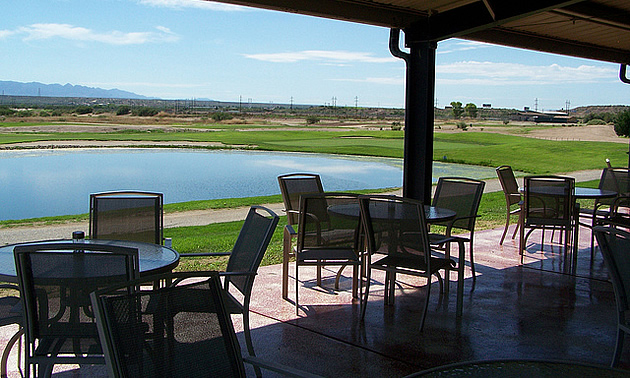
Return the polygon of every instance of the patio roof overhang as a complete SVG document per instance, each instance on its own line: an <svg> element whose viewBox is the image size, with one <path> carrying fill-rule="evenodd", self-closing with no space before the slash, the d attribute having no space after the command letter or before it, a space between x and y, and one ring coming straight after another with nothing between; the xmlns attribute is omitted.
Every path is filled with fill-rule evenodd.
<svg viewBox="0 0 630 378"><path fill-rule="evenodd" d="M406 90L405 145L403 195L429 202L431 193L433 142L433 105L435 78L435 49L439 41L451 38L458 38L538 51L617 63L621 65L620 78L625 82L629 82L625 68L630 62L630 0L526 0L514 1L492 0L248 0L218 0L221 2L348 21L391 28L390 49L393 55L405 60L407 64ZM398 47L398 30L404 30L405 44L410 52L402 52Z"/></svg>

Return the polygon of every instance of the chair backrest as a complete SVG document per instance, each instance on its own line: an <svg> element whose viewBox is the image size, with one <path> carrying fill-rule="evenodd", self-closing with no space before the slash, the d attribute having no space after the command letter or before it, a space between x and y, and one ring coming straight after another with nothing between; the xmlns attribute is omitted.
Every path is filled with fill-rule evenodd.
<svg viewBox="0 0 630 378"><path fill-rule="evenodd" d="M190 272L186 273L171 273L132 281L123 286L114 287L92 293L91 297L97 320L98 327L110 377L192 377L196 376L213 377L245 377L245 372L240 349L229 313L226 309L218 272ZM155 281L175 282L169 286L156 289L150 284Z"/></svg>
<svg viewBox="0 0 630 378"><path fill-rule="evenodd" d="M157 244L162 244L163 236L163 193L132 191L116 191L90 194L90 237L94 239L103 239L126 240L145 242Z"/></svg>
<svg viewBox="0 0 630 378"><path fill-rule="evenodd" d="M503 165L496 168L496 172L503 190L508 206L512 205L517 204L521 201L521 194L519 191L519 187L511 166Z"/></svg>
<svg viewBox="0 0 630 378"><path fill-rule="evenodd" d="M14 248L14 253L18 280L24 305L26 337L30 344L40 339L38 348L51 348L49 353L77 353L77 346L81 352L102 354L89 296L92 291L135 278L139 270L137 249L112 245L82 243L79 252L77 243L50 243L20 244ZM64 341L58 345L48 345L40 340L48 340L57 339Z"/></svg>
<svg viewBox="0 0 630 378"><path fill-rule="evenodd" d="M366 236L368 253L372 254L376 253L406 257L421 261L430 272L430 252L428 232L426 224L423 202L407 198L389 195L377 195L365 196L359 196L362 222Z"/></svg>
<svg viewBox="0 0 630 378"><path fill-rule="evenodd" d="M351 249L356 251L358 247L358 236L360 222L358 196L357 194L345 193L326 192L318 194L303 194L300 201L297 249L298 253L310 249ZM350 214L342 211L353 208Z"/></svg>
<svg viewBox="0 0 630 378"><path fill-rule="evenodd" d="M230 255L226 270L228 272L256 272L271 240L279 220L279 216L269 209L261 206L252 206L249 211ZM236 287L243 293L249 293L252 287L255 275L237 275L231 276L227 275L226 280Z"/></svg>
<svg viewBox="0 0 630 378"><path fill-rule="evenodd" d="M278 181L285 208L287 215L287 223L292 226L298 224L298 217L300 201L300 197L304 194L320 193L324 192L320 177L318 174L304 173L292 173L278 176Z"/></svg>
<svg viewBox="0 0 630 378"><path fill-rule="evenodd" d="M575 198L574 194L575 180L569 177L555 176L527 176L524 180L525 189L524 210L525 224L530 225L566 225L573 219L575 207Z"/></svg>
<svg viewBox="0 0 630 378"><path fill-rule="evenodd" d="M456 218L452 223L452 227L473 231L477 215L483 192L485 185L484 181L460 177L439 177L437 187L433 198L432 205L436 207L446 208L456 212Z"/></svg>
<svg viewBox="0 0 630 378"><path fill-rule="evenodd" d="M630 251L630 233L610 227L595 226L593 230L611 278L616 299L617 306L620 313L628 312L630 309L629 299L630 295L630 254L627 252Z"/></svg>
<svg viewBox="0 0 630 378"><path fill-rule="evenodd" d="M616 191L620 196L626 196L630 195L630 168L610 167L612 168L605 168L602 172L602 176L600 179L600 189L604 189Z"/></svg>

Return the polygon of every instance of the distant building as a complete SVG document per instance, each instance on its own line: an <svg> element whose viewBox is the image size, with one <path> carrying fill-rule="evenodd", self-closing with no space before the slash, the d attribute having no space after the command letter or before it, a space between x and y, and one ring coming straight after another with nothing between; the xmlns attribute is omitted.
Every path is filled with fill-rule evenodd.
<svg viewBox="0 0 630 378"><path fill-rule="evenodd" d="M568 115L564 112L542 112L532 111L527 107L525 107L525 110L516 114L517 115L512 116L512 120L519 121L526 121L540 123L576 123L578 118Z"/></svg>
<svg viewBox="0 0 630 378"><path fill-rule="evenodd" d="M482 107L485 108L492 108L492 105L490 104L482 104Z"/></svg>

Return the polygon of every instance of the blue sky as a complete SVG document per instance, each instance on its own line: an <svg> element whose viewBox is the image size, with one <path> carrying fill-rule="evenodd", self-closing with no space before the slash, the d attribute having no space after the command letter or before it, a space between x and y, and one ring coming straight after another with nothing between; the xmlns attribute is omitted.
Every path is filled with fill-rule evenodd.
<svg viewBox="0 0 630 378"><path fill-rule="evenodd" d="M81 85L109 89L116 88L148 96L169 99L207 98L216 100L272 103L325 104L391 107L404 107L404 63L390 54L388 48L389 29L345 22L194 0L2 0L3 9L0 16L0 80ZM543 110L561 109L570 101L570 106L630 104L630 86L618 80L619 65L452 39L439 43L437 52L436 83L436 105L443 107L453 101L521 109L526 106Z"/></svg>

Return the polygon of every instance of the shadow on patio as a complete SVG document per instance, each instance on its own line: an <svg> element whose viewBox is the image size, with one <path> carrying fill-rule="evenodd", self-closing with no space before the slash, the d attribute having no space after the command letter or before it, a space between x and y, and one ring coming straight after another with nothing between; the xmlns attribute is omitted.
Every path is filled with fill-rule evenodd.
<svg viewBox="0 0 630 378"><path fill-rule="evenodd" d="M502 229L476 232L475 260L478 277L473 291L469 268L464 291L464 312L460 320L455 317L455 301L456 273L452 273L451 292L440 300L438 284L434 281L424 332L418 332L421 306L425 293L421 279L400 275L395 306L383 306L383 276L375 275L365 320L361 323L358 301L351 298L349 268L340 292L332 292L334 272L329 270L330 278L320 288L314 285L314 272L299 273L301 277L312 281L300 282L300 315L296 317L294 304L280 299L280 265L261 268L255 285L252 308L258 315L252 315L254 345L259 356L326 376L403 376L423 369L459 361L508 358L553 359L608 365L612 357L616 330L615 299L601 255L598 250L591 266L590 259L590 231L582 228L576 275L562 274L565 267L560 248L546 245L540 253L540 237L535 234L530 237L524 265L520 265L516 240L507 239L503 246L497 245ZM294 298L294 282L290 281L290 298ZM628 368L628 354L620 367Z"/></svg>
<svg viewBox="0 0 630 378"><path fill-rule="evenodd" d="M562 274L565 266L558 247L545 246L544 252L540 252L540 236L532 234L524 265L520 265L516 240L507 239L502 247L497 244L503 229L476 232L475 259L478 278L473 291L470 269L466 270L463 316L459 319L455 317L456 273L452 273L450 294L440 299L438 284L434 282L424 332L418 332L421 306L425 293L422 279L399 275L395 306L383 306L383 277L375 272L365 322L360 321L359 303L351 298L349 268L341 282L341 291L333 292L334 270L328 270L329 275L321 288L314 284L315 274L306 268L299 275L308 280L300 283L300 315L296 317L294 304L280 299L281 264L260 268L253 292L251 322L254 345L258 356L325 376L386 376L399 377L424 369L459 361L508 358L553 359L608 365L612 357L616 330L615 299L601 255L598 250L594 262L590 265L590 231L582 229L576 275ZM76 369L66 366L57 366L55 376L105 376L106 372L103 366ZM244 346L240 316L233 316L240 342ZM629 368L630 355L625 353L620 367ZM14 361L10 361L10 376L18 376ZM291 279L289 297L294 298L295 284ZM247 375L255 376L251 368Z"/></svg>

